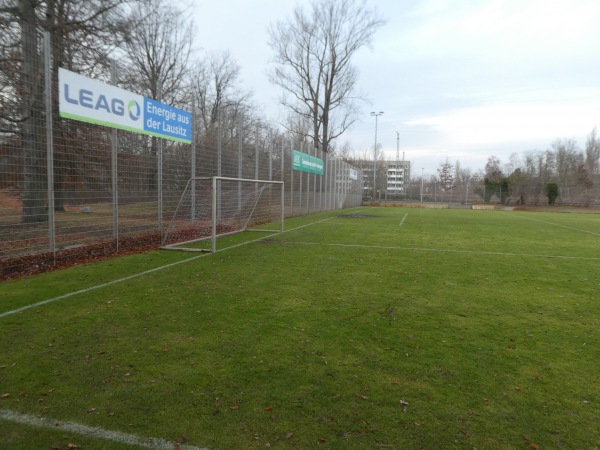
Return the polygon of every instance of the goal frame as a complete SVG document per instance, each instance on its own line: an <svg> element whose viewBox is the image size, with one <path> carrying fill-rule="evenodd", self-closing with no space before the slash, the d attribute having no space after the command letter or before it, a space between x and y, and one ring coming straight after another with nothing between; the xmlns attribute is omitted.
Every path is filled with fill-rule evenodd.
<svg viewBox="0 0 600 450"><path fill-rule="evenodd" d="M215 253L217 250L217 238L240 233L247 231L274 233L280 233L284 231L285 206L285 182L280 181L227 177L219 176L214 176L210 177L193 177L188 180L179 201L172 219L162 239L161 249L197 252L206 252ZM219 181L237 182L246 183L259 183L265 185L277 185L281 186L281 192L279 220L280 226L278 229L267 229L263 228L257 229L252 228L248 230L248 225L260 199L262 192L257 197L244 225L241 229L222 233L217 232L218 228L219 208L220 200L218 194L218 185ZM195 216L196 202L196 193L194 183L197 181L206 181L212 180L211 184L210 209L210 225L211 231L210 236L202 237L172 244L166 244L166 240L179 210L182 205L186 192L191 189L191 197L192 216ZM182 247L182 246L211 239L211 244L210 249L198 249Z"/></svg>

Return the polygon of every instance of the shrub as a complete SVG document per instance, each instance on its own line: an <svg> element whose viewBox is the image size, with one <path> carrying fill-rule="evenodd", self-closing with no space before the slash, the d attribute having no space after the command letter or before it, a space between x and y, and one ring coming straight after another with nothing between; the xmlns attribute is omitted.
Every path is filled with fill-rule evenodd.
<svg viewBox="0 0 600 450"><path fill-rule="evenodd" d="M557 184L555 183L548 183L546 186L546 192L548 197L548 201L549 205L554 205L555 202L559 195L559 189Z"/></svg>

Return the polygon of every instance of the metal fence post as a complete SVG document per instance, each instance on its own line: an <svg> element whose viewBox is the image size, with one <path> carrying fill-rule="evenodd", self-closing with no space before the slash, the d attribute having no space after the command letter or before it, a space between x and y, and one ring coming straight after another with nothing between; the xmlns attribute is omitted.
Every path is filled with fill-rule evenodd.
<svg viewBox="0 0 600 450"><path fill-rule="evenodd" d="M272 182L272 172L273 166L272 168L273 154L273 147L271 130L269 130L268 137L268 141L267 146L268 144L269 160L269 175L268 180Z"/></svg>
<svg viewBox="0 0 600 450"><path fill-rule="evenodd" d="M162 240L163 234L163 147L163 143L161 138L157 138L157 173L158 207L158 212L159 232ZM157 97L156 101L162 101L162 84L159 80L158 84Z"/></svg>
<svg viewBox="0 0 600 450"><path fill-rule="evenodd" d="M56 263L55 221L54 194L54 163L53 140L53 125L52 102L52 79L51 56L51 35L47 30L44 34L44 58L45 80L45 98L46 120L47 159L47 175L48 217L48 231L49 249L53 256L53 262Z"/></svg>
<svg viewBox="0 0 600 450"><path fill-rule="evenodd" d="M192 125L191 130L192 134L191 155L191 176L192 180L191 187L191 211L190 211L192 223L195 223L196 215L196 181L192 178L196 178L196 147L197 143L196 136L196 113L195 98L193 95L192 97L191 107L192 111Z"/></svg>
<svg viewBox="0 0 600 450"><path fill-rule="evenodd" d="M116 246L116 251L119 252L119 226L118 181L118 132L116 128L113 128L111 134L111 171L112 203L113 225L113 236ZM117 84L117 71L116 60L111 60L111 83L116 86Z"/></svg>
<svg viewBox="0 0 600 450"><path fill-rule="evenodd" d="M243 178L243 118L241 115L238 120L238 168L237 172L238 178ZM242 184L240 181L238 184L238 211L241 211L242 207Z"/></svg>
<svg viewBox="0 0 600 450"><path fill-rule="evenodd" d="M255 172L254 177L255 179L259 179L259 152L258 148L259 142L259 127L257 124L256 128L255 145Z"/></svg>
<svg viewBox="0 0 600 450"><path fill-rule="evenodd" d="M291 214L293 217L294 211L294 195L295 190L294 181L294 171L292 167L291 168L291 181L290 186L291 184L290 195ZM290 137L290 153L292 153L294 145L293 143L293 139L294 138Z"/></svg>

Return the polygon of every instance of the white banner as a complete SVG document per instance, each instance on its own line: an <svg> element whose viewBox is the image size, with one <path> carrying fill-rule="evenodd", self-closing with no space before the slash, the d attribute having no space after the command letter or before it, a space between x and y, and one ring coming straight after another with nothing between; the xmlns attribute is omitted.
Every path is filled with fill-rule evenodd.
<svg viewBox="0 0 600 450"><path fill-rule="evenodd" d="M187 143L191 143L191 114L185 111L105 83L59 68L59 108L60 116L71 119L129 131L151 135L163 138Z"/></svg>

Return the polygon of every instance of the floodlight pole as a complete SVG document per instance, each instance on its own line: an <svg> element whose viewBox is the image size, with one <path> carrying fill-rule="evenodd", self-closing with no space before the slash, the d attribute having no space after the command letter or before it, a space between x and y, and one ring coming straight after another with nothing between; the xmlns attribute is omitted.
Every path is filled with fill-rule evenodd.
<svg viewBox="0 0 600 450"><path fill-rule="evenodd" d="M370 114L375 117L375 133L374 152L373 177L373 199L375 202L376 196L376 176L377 154L377 129L378 117L384 113L385 112L382 111L378 112L371 112Z"/></svg>

